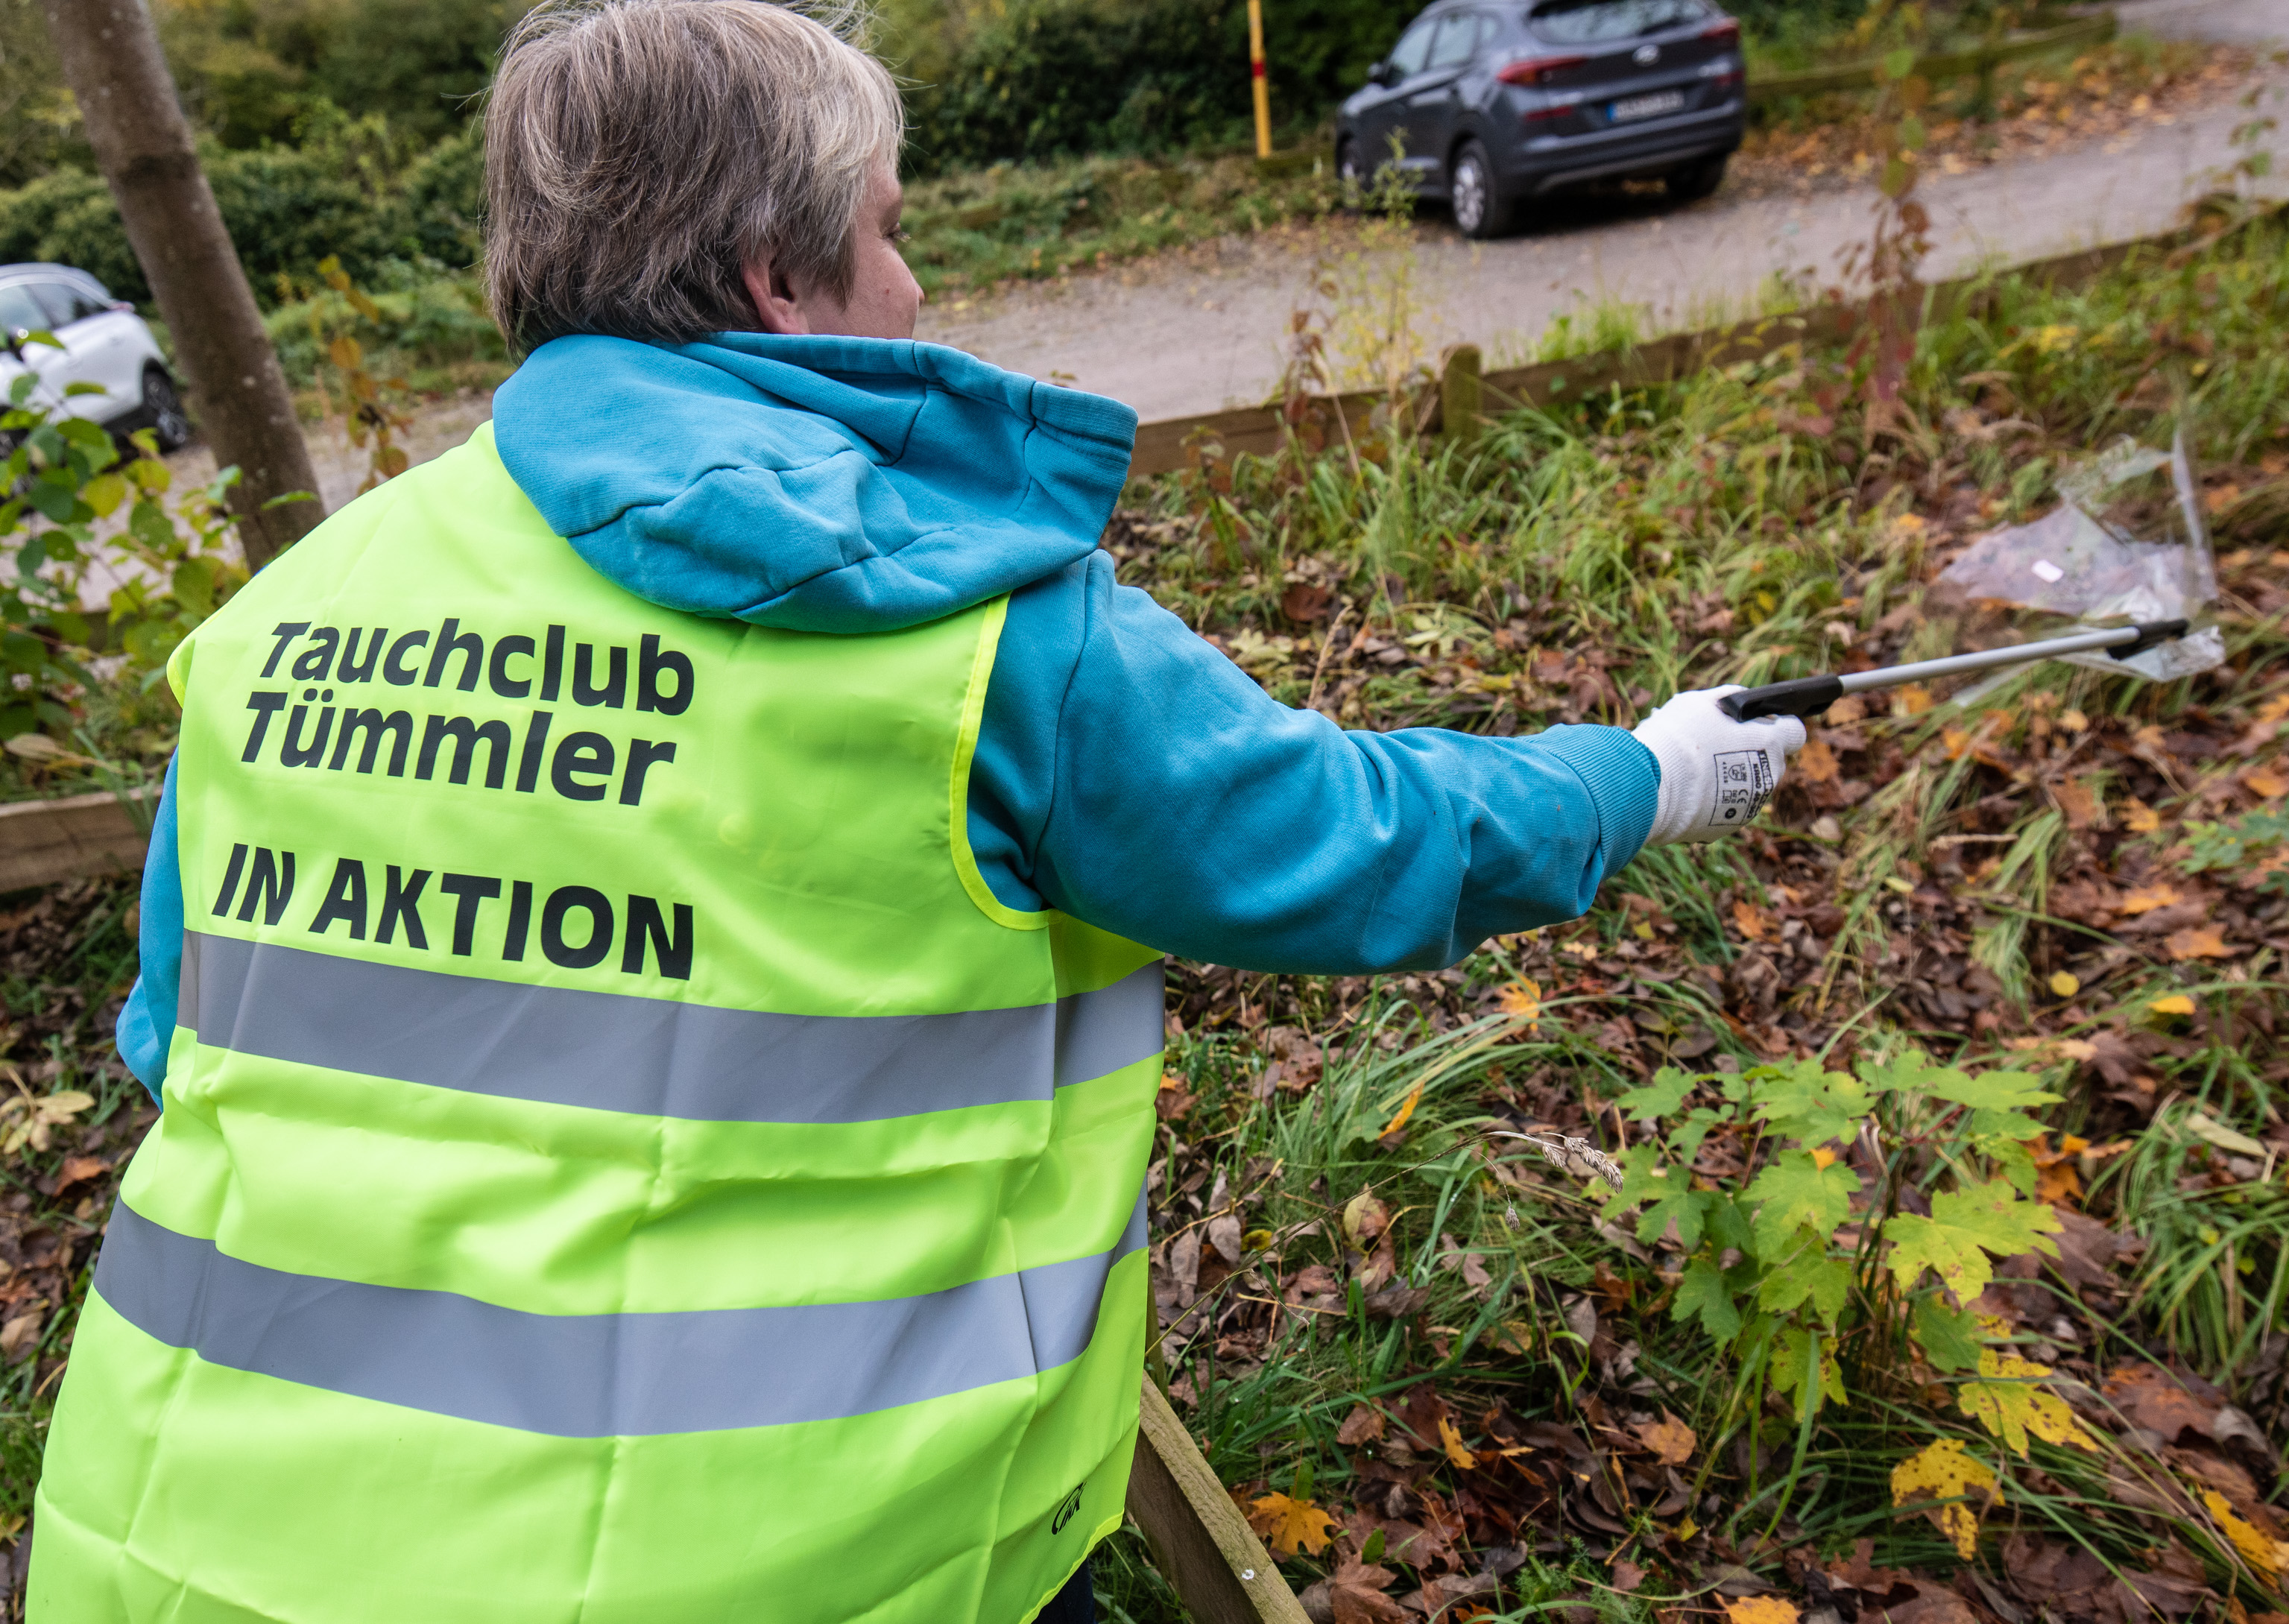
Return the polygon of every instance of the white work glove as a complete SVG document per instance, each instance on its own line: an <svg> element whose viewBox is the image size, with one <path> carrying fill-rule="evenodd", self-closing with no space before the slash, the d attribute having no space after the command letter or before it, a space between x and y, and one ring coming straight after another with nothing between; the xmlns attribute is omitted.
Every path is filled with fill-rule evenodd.
<svg viewBox="0 0 2289 1624"><path fill-rule="evenodd" d="M1780 784L1787 756L1804 745L1807 735L1801 719L1775 716L1740 722L1727 715L1716 703L1722 695L1743 691L1739 685L1679 693L1633 728L1633 736L1653 752L1661 768L1657 808L1647 845L1708 841L1747 825Z"/></svg>

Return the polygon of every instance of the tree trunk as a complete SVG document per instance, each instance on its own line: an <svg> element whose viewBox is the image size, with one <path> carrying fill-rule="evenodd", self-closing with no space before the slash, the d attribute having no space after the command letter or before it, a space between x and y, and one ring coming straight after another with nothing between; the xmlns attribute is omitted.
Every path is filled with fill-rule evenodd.
<svg viewBox="0 0 2289 1624"><path fill-rule="evenodd" d="M98 160L164 320L217 464L242 471L231 500L250 568L258 569L323 518L314 471L288 386L197 155L150 16L141 0L42 0L48 27ZM299 490L312 498L266 510L267 502Z"/></svg>

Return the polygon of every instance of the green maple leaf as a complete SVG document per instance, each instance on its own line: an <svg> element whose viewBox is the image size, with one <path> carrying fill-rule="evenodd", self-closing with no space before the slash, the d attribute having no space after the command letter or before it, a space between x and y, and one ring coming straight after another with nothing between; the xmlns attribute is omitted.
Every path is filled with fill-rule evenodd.
<svg viewBox="0 0 2289 1624"><path fill-rule="evenodd" d="M1846 1397L1840 1370L1833 1356L1835 1338L1818 1336L1803 1327L1791 1326L1781 1332L1769 1365L1771 1390L1778 1394L1798 1393L1797 1411L1799 1420L1818 1409L1824 1397L1843 1404Z"/></svg>
<svg viewBox="0 0 2289 1624"><path fill-rule="evenodd" d="M1687 1266L1670 1307L1672 1318L1679 1321L1697 1314L1707 1333L1723 1342L1740 1330L1742 1319L1724 1276L1713 1259L1705 1255L1694 1258Z"/></svg>
<svg viewBox="0 0 2289 1624"><path fill-rule="evenodd" d="M1798 1231L1797 1254L1768 1273L1759 1288L1759 1308L1775 1314L1786 1314L1809 1299L1822 1319L1832 1326L1848 1295L1852 1278L1849 1261L1825 1255L1825 1241L1807 1230Z"/></svg>
<svg viewBox="0 0 2289 1624"><path fill-rule="evenodd" d="M1971 1108L1966 1131L1974 1137L2022 1142L2041 1133L2041 1124L2025 1113L2039 1106L2058 1102L2062 1097L2042 1088L2036 1076L2017 1071L1994 1071L1974 1075L1954 1068L1938 1066L1917 1051L1906 1051L1881 1067L1862 1067L1862 1074L1874 1091L1918 1094Z"/></svg>
<svg viewBox="0 0 2289 1624"><path fill-rule="evenodd" d="M1872 1111L1872 1099L1864 1086L1846 1073L1824 1071L1817 1060L1808 1058L1786 1070L1777 1070L1756 1089L1757 1115L1769 1123L1773 1133L1815 1146L1834 1140L1848 1141L1857 1134L1860 1122Z"/></svg>
<svg viewBox="0 0 2289 1624"><path fill-rule="evenodd" d="M1981 1353L1976 1315L1970 1310L1951 1309L1938 1295L1927 1295L1915 1301L1911 1333L1934 1369L1944 1373L1972 1368L1977 1362Z"/></svg>
<svg viewBox="0 0 2289 1624"><path fill-rule="evenodd" d="M1670 1133L1669 1144L1677 1159L1681 1163L1691 1164L1710 1132L1720 1120L1719 1113L1706 1107L1697 1107L1687 1114Z"/></svg>
<svg viewBox="0 0 2289 1624"><path fill-rule="evenodd" d="M1646 1122L1675 1113L1693 1087L1695 1078L1673 1067L1663 1067L1643 1087L1623 1093L1615 1103L1627 1112L1630 1122Z"/></svg>
<svg viewBox="0 0 2289 1624"><path fill-rule="evenodd" d="M2012 1138L1982 1140L1974 1137L1975 1147L1988 1156L2005 1180L2024 1196L2032 1196L2038 1186L2039 1174L2031 1152L2025 1140ZM2030 1134L2025 1137L2031 1140L2037 1135Z"/></svg>
<svg viewBox="0 0 2289 1624"><path fill-rule="evenodd" d="M1753 1224L1759 1256L1777 1257L1789 1238L1798 1228L1809 1226L1824 1239L1849 1214L1849 1198L1862 1187L1857 1174L1839 1161L1822 1166L1809 1150L1783 1150L1757 1177L1743 1194L1748 1199L1762 1203Z"/></svg>
<svg viewBox="0 0 2289 1624"><path fill-rule="evenodd" d="M1644 1202L1635 1225L1639 1240L1654 1242L1673 1220L1679 1241L1688 1250L1699 1245L1703 1234L1704 1211L1717 1198L1713 1193L1690 1189L1690 1168L1681 1164L1656 1167L1654 1146L1634 1146L1623 1155L1624 1183L1605 1198L1607 1209L1615 1212Z"/></svg>
<svg viewBox="0 0 2289 1624"><path fill-rule="evenodd" d="M1752 1227L1737 1198L1721 1193L1714 1193L1706 1213L1704 1230L1707 1238L1718 1253L1732 1248L1752 1259L1759 1255Z"/></svg>
<svg viewBox="0 0 2289 1624"><path fill-rule="evenodd" d="M1930 1218L1902 1214L1886 1222L1882 1234L1894 1244L1887 1262L1902 1289L1912 1288L1926 1267L1933 1270L1960 1303L1971 1302L1993 1278L1988 1254L2007 1257L2036 1250L2057 1256L2057 1246L2046 1238L2063 1226L2049 1205L2023 1199L2002 1179L1934 1196Z"/></svg>

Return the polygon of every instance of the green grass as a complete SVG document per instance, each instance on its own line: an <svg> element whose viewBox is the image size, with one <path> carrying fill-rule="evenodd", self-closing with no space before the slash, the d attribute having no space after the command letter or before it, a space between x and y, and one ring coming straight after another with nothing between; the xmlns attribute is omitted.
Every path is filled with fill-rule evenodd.
<svg viewBox="0 0 2289 1624"><path fill-rule="evenodd" d="M1247 155L1224 154L1157 163L1140 158L1090 157L1042 164L1009 164L908 184L905 223L911 238L905 255L917 278L932 299L953 300L1006 281L1037 279L1100 267L1232 233L1250 233L1320 221L1337 205L1338 191L1324 163L1268 176Z"/></svg>
<svg viewBox="0 0 2289 1624"><path fill-rule="evenodd" d="M1674 1413L1698 1435L1687 1512L1630 1506L1619 1533L1571 1514L1470 1538L1521 1548L1496 1619L1586 1604L1607 1624L1639 1624L1652 1604L1603 1589L1621 1553L1649 1568L1648 1595L1680 1595L1729 1562L1775 1572L1783 1548L1831 1556L1868 1537L1880 1563L1943 1572L1956 1559L1927 1521L1894 1515L1890 1469L1934 1438L1961 1437L2005 1475L1989 1531L2078 1541L2128 1572L2163 1538L2181 1540L2253 1612L2275 1606L2198 1519L2126 1509L2114 1478L2164 1469L2108 1436L2095 1455L2046 1443L2010 1457L1878 1335L1843 1351L1850 1395L1805 1429L1743 1389L1734 1357L1666 1312L1663 1271L1614 1243L1583 1182L1485 1132L1538 1121L1618 1150L1609 1101L1668 1059L1719 1078L1787 1053L1880 1060L1911 1045L1972 1066L2026 1065L2065 1095L2054 1127L2133 1143L2092 1174L2085 1210L2148 1244L2110 1308L2076 1304L2073 1338L2049 1356L2088 1386L2116 1359L2174 1353L2276 1427L2289 1219L2277 1165L2253 1179L2185 1125L2196 1107L2237 1134L2265 1134L2289 1074L2277 939L2289 903L2247 868L2203 868L2189 826L2259 804L2240 773L2280 754L2251 731L2288 690L2277 500L2289 469L2289 233L2274 222L2188 255L2143 254L2085 291L2059 293L2000 275L1979 302L1924 330L1890 426L1874 427L1850 356L1794 351L1679 382L1508 415L1468 446L1388 436L1134 485L1108 538L1122 576L1216 638L1279 699L1317 702L1352 727L1440 724L1506 735L1576 720L1628 722L1675 688L1810 673L1857 649L1885 660L1934 652L1995 629L1925 594L1938 562L1984 528L2044 512L2064 467L2117 434L2164 442L2181 415L2207 467L2226 585L2227 668L2161 687L2067 665L2032 668L1972 707L1878 709L1825 735L1840 768L1824 790L1799 769L1759 830L1723 845L1650 852L1607 882L1585 920L1491 942L1452 970L1369 979L1250 975L1177 966L1169 1069L1191 1103L1162 1127L1154 1234L1172 1321L1162 1348L1186 1426L1242 1496L1297 1490L1340 1512L1374 1462L1336 1436L1358 1403L1396 1405L1426 1384L1446 1397L1465 1445L1489 1449L1495 1416L1598 1432L1636 1411ZM36 970L10 970L7 1063L58 1062L116 1122L135 1100L104 1039L130 964L122 885L81 912ZM2235 936L2230 959L2174 959L2122 917L2093 926L2083 902L2099 886L2211 886L2208 919ZM70 1321L67 1309L0 1378L0 1524L20 1511ZM1365 1190L1391 1212L1388 1283L1424 1297L1384 1318L1346 1258L1345 1207ZM1176 1600L1128 1533L1099 1556L1105 1617L1175 1624ZM1168 1246L1206 1220L1219 1178L1237 1201L1242 1261L1205 1266L1197 1301L1176 1290ZM1259 1085L1286 1026L1325 1044L1323 1073L1300 1094ZM2156 1128L2115 1084L2066 1045L2133 1058ZM1574 1327L1586 1302L1634 1369L1597 1363ZM2078 824L2062 788L2095 784L2106 817ZM35 1195L61 1150L4 1169ZM1457 1498L1472 1477L1445 1465L1422 1485ZM1329 620L1294 608L1299 586L1325 592ZM1328 1567L1327 1555L1287 1564L1299 1588ZM1287 1302L1311 1279L1335 1282L1326 1302ZM2048 1322L2014 1333L2037 1354ZM1981 1572L2005 1583L1990 1537Z"/></svg>

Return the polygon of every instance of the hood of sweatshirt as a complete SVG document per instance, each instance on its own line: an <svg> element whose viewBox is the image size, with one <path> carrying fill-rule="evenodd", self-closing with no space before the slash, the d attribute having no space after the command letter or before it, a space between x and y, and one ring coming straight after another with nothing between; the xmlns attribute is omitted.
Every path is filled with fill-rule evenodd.
<svg viewBox="0 0 2289 1624"><path fill-rule="evenodd" d="M594 335L562 338L538 348L494 395L495 443L512 479L589 565L631 593L666 608L781 628L841 633L888 631L938 618L1050 575L1094 550L1127 475L1137 416L1119 402L1039 383L944 346L897 340L726 332L702 342L667 346Z"/></svg>

